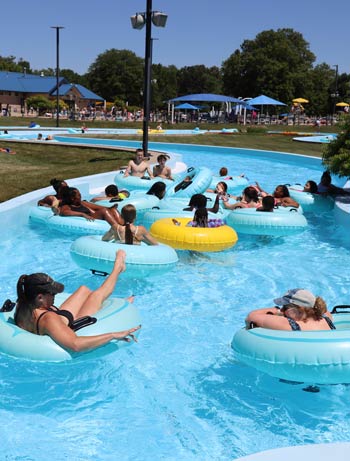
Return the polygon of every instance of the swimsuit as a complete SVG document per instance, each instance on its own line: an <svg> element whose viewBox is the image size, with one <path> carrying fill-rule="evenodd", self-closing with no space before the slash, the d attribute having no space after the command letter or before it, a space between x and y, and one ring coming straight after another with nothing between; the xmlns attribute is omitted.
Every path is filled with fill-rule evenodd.
<svg viewBox="0 0 350 461"><path fill-rule="evenodd" d="M293 332L294 331L301 331L300 325L293 319L289 317L286 317ZM336 328L334 324L330 318L324 315L323 314L322 318L325 319L328 325L331 330L335 330Z"/></svg>
<svg viewBox="0 0 350 461"><path fill-rule="evenodd" d="M70 209L75 212L79 212L84 213L89 215L93 212L82 204L77 206L73 205L70 205Z"/></svg>
<svg viewBox="0 0 350 461"><path fill-rule="evenodd" d="M53 312L58 315L65 317L68 321L68 327L74 331L77 331L82 328L89 325L96 323L97 319L94 317L89 316L85 316L75 320L73 315L70 311L62 309L63 310L59 309L53 305L54 309L50 307L40 314L37 320L36 325L36 333L40 336L39 327L39 321L45 314L49 312Z"/></svg>
<svg viewBox="0 0 350 461"><path fill-rule="evenodd" d="M115 230L114 236L114 240L117 242L124 243L125 245L125 231L120 233L119 231L120 227L124 228L124 226L122 226L118 225ZM132 232L133 238L133 244L139 245L140 243L141 245L141 240L138 239L137 234L138 230L138 226L136 226L134 232Z"/></svg>

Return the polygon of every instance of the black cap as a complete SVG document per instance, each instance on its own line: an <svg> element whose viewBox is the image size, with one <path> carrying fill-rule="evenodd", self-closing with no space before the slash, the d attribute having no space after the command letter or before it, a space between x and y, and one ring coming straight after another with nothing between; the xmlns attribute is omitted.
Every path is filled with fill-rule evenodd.
<svg viewBox="0 0 350 461"><path fill-rule="evenodd" d="M35 273L26 276L24 280L24 287L25 291L27 291L45 294L45 293L49 293L55 295L55 294L63 292L64 288L64 285L60 283L55 281L48 275L44 273Z"/></svg>

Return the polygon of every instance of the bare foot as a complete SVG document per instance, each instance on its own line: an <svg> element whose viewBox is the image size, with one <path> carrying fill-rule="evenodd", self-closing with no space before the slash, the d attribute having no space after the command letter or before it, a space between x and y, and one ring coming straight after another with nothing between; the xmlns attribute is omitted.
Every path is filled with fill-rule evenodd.
<svg viewBox="0 0 350 461"><path fill-rule="evenodd" d="M126 299L129 303L133 303L134 301L135 295L132 295L126 298Z"/></svg>

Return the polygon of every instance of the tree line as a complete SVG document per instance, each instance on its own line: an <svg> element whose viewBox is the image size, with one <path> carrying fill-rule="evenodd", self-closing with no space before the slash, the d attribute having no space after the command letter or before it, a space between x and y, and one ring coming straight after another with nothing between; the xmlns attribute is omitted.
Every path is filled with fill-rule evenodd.
<svg viewBox="0 0 350 461"><path fill-rule="evenodd" d="M324 115L333 113L337 102L350 99L350 75L345 73L338 75L337 68L326 63L315 64L316 58L301 33L288 28L262 31L252 40L244 40L239 49L235 50L222 64L220 68L216 66L208 67L204 65L187 66L179 68L173 65L152 64L152 109L164 109L168 100L177 96L195 93L211 93L222 94L238 97L254 97L261 94L265 94L288 104L295 98L302 97L310 101L304 108L308 115ZM113 102L120 107L130 106L141 107L143 99L143 78L144 60L131 51L127 50L109 49L97 56L96 60L90 65L87 72L81 75L70 69L61 69L59 74L71 83L82 84L109 102ZM0 57L0 70L4 70L22 72L25 67L26 72L36 74L55 75L55 68L32 70L29 62L22 59L16 61L16 57Z"/></svg>

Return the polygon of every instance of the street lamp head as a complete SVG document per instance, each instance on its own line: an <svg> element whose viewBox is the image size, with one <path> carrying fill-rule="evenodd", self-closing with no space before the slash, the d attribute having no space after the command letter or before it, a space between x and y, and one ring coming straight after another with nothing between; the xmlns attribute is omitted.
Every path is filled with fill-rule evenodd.
<svg viewBox="0 0 350 461"><path fill-rule="evenodd" d="M153 24L157 27L165 27L166 25L167 20L168 16L162 12L156 11L152 13L152 20Z"/></svg>
<svg viewBox="0 0 350 461"><path fill-rule="evenodd" d="M144 13L137 13L133 16L131 16L131 23L133 28L136 29L142 29L144 26L146 22Z"/></svg>

